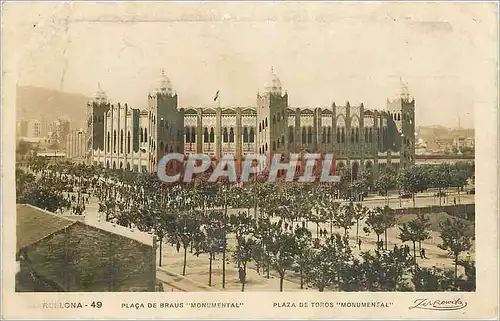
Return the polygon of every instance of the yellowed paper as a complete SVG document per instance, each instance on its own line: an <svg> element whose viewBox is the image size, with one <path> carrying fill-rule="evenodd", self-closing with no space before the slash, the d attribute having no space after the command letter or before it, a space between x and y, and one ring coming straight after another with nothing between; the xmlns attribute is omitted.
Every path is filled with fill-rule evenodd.
<svg viewBox="0 0 500 321"><path fill-rule="evenodd" d="M2 2L2 316L7 319L22 318L323 318L498 319L498 7L495 2L373 3L318 2L163 2L78 3ZM168 153L209 155L213 160L228 156L243 159L245 155L263 154L270 166L272 154L286 153L331 155L340 183L303 185L288 182L256 184L257 179L224 187L186 187L185 195L153 175L161 166L160 159ZM459 239L469 244L457 251L457 276L453 252L442 248L445 219L465 225ZM421 244L401 236L421 212L428 221ZM402 181L416 167L426 171L425 187L412 192ZM266 216L273 224L283 221L269 242L254 223ZM256 240L247 263L237 255L241 240ZM227 247L208 242L217 227L228 241ZM394 214L394 223L376 233L376 220ZM384 172L393 182L385 197L379 187ZM351 212L364 214L344 228L340 220ZM252 222L250 231L234 221L243 216ZM309 233L303 249L297 233L302 228Z"/></svg>

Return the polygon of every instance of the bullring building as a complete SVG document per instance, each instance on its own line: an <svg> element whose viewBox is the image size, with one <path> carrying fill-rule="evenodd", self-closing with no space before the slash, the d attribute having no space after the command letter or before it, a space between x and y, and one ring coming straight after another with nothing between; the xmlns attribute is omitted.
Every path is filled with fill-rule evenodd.
<svg viewBox="0 0 500 321"><path fill-rule="evenodd" d="M282 83L272 69L263 92L256 94L256 106L237 106L212 108L197 106L178 106L178 94L173 89L172 84L162 71L157 88L148 94L148 107L144 109L133 108L126 103L111 102L100 86L94 97L88 102L87 159L89 163L109 168L148 172L155 172L157 163L166 152L178 152L186 154L205 153L217 158L228 153L240 158L246 154L270 154L280 152L322 152L335 154L336 168L344 167L349 168L354 179L364 170L369 170L376 175L379 170L387 165L399 168L414 164L415 150L415 101L410 96L407 86L402 81L399 93L392 99L387 99L385 109L368 109L362 104L355 106L347 102L343 105L332 104L327 107L304 108L289 106L287 92L283 90Z"/></svg>

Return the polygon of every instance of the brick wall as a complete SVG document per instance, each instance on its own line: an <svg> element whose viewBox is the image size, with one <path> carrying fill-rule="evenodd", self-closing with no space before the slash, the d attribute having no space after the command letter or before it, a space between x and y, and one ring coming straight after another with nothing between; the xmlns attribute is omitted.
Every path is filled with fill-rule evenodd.
<svg viewBox="0 0 500 321"><path fill-rule="evenodd" d="M24 251L21 266L22 271L34 271L40 276L55 283L67 291L74 291L81 292L86 291L99 292L111 291L115 292L132 291L155 291L156 270L155 265L156 258L154 248L143 243L90 226L77 222L69 227L41 240Z"/></svg>

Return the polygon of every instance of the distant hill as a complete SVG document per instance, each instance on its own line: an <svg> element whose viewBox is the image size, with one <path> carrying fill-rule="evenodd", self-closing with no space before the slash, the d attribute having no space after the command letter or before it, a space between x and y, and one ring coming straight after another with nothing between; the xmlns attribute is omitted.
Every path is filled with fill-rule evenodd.
<svg viewBox="0 0 500 321"><path fill-rule="evenodd" d="M433 140L437 138L442 139L453 139L457 137L465 138L470 137L474 137L474 129L462 128L448 128L443 126L437 125L431 126L420 126L416 128L417 136L425 141Z"/></svg>
<svg viewBox="0 0 500 321"><path fill-rule="evenodd" d="M89 98L80 94L68 93L50 89L30 86L17 86L16 108L18 120L23 119L27 120L34 119L38 119L55 120L59 118L64 118L69 120L73 129L84 127L86 116L86 104Z"/></svg>

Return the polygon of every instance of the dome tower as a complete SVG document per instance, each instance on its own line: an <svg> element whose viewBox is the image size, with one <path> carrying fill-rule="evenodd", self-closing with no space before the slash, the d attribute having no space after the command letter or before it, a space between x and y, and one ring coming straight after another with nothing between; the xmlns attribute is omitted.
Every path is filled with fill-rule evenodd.
<svg viewBox="0 0 500 321"><path fill-rule="evenodd" d="M264 93L257 95L257 122L256 126L257 132L257 141L259 154L265 154L269 156L273 153L286 151L288 147L287 137L288 107L288 94L283 92L282 84L275 71L272 66L264 87Z"/></svg>

